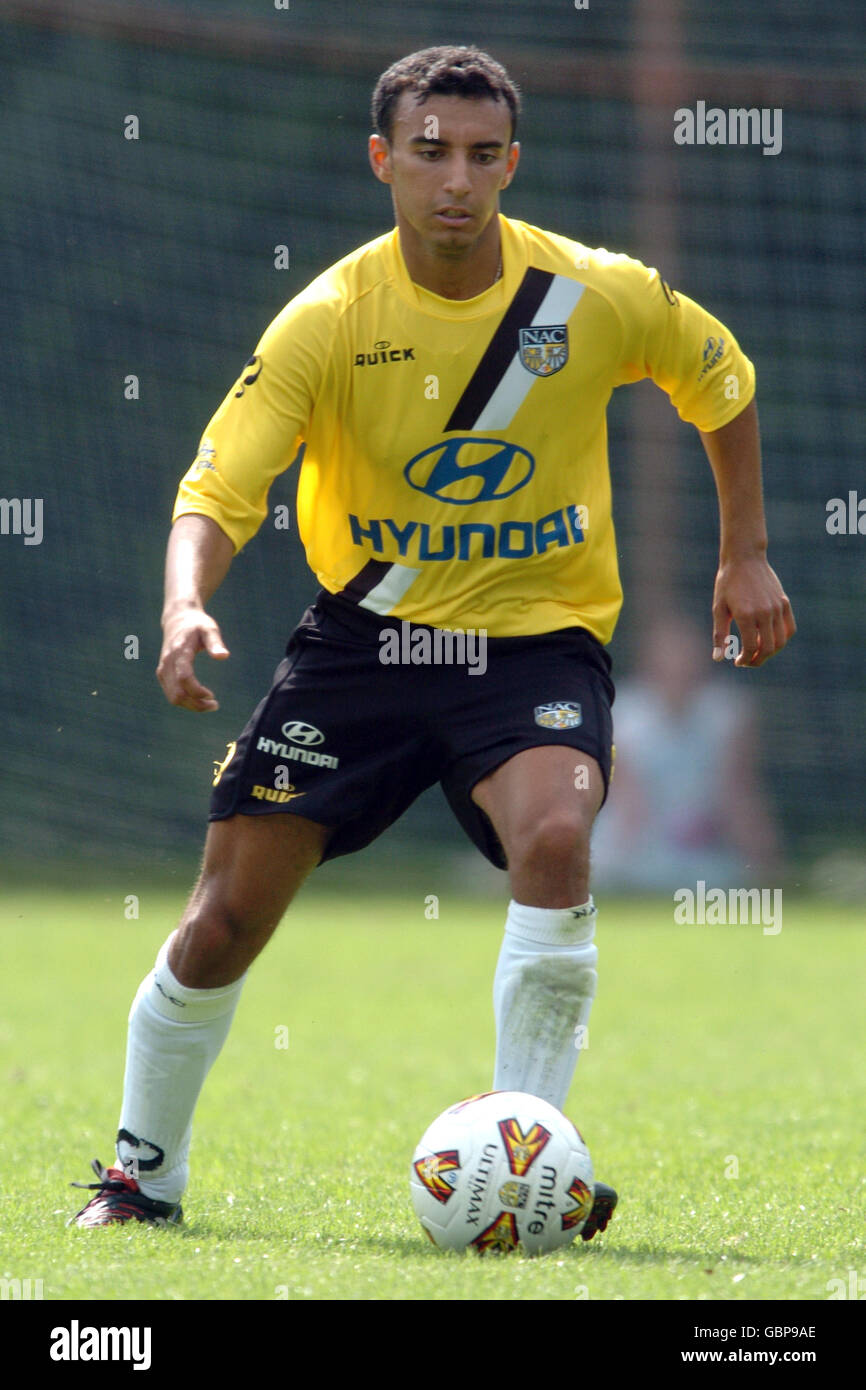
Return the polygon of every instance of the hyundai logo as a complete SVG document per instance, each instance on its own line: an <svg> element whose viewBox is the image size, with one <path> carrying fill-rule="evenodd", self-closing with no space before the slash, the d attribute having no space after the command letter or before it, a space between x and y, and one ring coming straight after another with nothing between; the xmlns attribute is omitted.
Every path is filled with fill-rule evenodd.
<svg viewBox="0 0 866 1390"><path fill-rule="evenodd" d="M413 457L404 469L404 476L411 487L440 501L456 505L467 505L506 498L527 484L534 471L535 459L525 448L501 440L458 437L431 446Z"/></svg>
<svg viewBox="0 0 866 1390"><path fill-rule="evenodd" d="M294 743L308 747L319 744L325 741L325 735L319 730L310 724L300 721L289 721L282 726L282 734L288 740Z"/></svg>

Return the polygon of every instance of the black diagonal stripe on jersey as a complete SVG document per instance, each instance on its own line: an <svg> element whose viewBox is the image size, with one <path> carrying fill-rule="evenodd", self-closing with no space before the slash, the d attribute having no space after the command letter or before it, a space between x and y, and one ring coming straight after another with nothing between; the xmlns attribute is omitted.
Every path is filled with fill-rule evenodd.
<svg viewBox="0 0 866 1390"><path fill-rule="evenodd" d="M445 427L445 431L472 429L476 420L490 399L508 368L517 350L519 328L530 325L554 278L554 273L529 267L503 318Z"/></svg>
<svg viewBox="0 0 866 1390"><path fill-rule="evenodd" d="M381 561L370 559L339 593L343 597L354 603L359 603L380 583L392 566L392 562Z"/></svg>

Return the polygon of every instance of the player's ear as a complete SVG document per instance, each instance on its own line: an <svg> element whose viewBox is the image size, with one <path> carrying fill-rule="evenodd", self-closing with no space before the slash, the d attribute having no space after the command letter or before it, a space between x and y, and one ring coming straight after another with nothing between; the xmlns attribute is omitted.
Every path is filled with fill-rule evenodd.
<svg viewBox="0 0 866 1390"><path fill-rule="evenodd" d="M508 155L506 169L500 189L503 190L508 187L514 176L519 161L520 153L520 146L519 142L512 142Z"/></svg>
<svg viewBox="0 0 866 1390"><path fill-rule="evenodd" d="M393 178L391 164L390 146L383 136L375 133L370 136L368 144L368 151L371 167L375 176L384 183L391 183Z"/></svg>

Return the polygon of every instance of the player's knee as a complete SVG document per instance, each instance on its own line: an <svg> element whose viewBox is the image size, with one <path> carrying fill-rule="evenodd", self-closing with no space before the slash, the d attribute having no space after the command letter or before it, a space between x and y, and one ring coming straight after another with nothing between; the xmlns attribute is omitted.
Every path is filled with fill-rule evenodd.
<svg viewBox="0 0 866 1390"><path fill-rule="evenodd" d="M216 956L231 952L270 933L276 923L271 912L251 902L239 901L226 891L212 891L202 894L191 904L181 923L185 933L194 938L197 948L204 953Z"/></svg>
<svg viewBox="0 0 866 1390"><path fill-rule="evenodd" d="M252 918L212 903L187 912L171 945L168 962L178 981L187 987L205 989L222 987L239 979L249 968L269 939L276 923Z"/></svg>
<svg viewBox="0 0 866 1390"><path fill-rule="evenodd" d="M518 867L557 874L567 870L588 871L590 827L580 812L571 808L552 808L523 830L509 852L509 867Z"/></svg>

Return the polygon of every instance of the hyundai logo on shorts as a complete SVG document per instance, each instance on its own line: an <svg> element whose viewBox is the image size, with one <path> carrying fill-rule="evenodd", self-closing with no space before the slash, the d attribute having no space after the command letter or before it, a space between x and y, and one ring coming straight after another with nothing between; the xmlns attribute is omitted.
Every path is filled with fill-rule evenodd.
<svg viewBox="0 0 866 1390"><path fill-rule="evenodd" d="M534 472L535 460L525 448L502 440L458 437L433 445L413 457L404 468L404 475L412 488L440 501L457 505L468 505L506 498L526 485Z"/></svg>
<svg viewBox="0 0 866 1390"><path fill-rule="evenodd" d="M325 735L319 730L310 724L300 721L289 721L282 726L282 734L287 740L307 747L319 744L325 741Z"/></svg>

